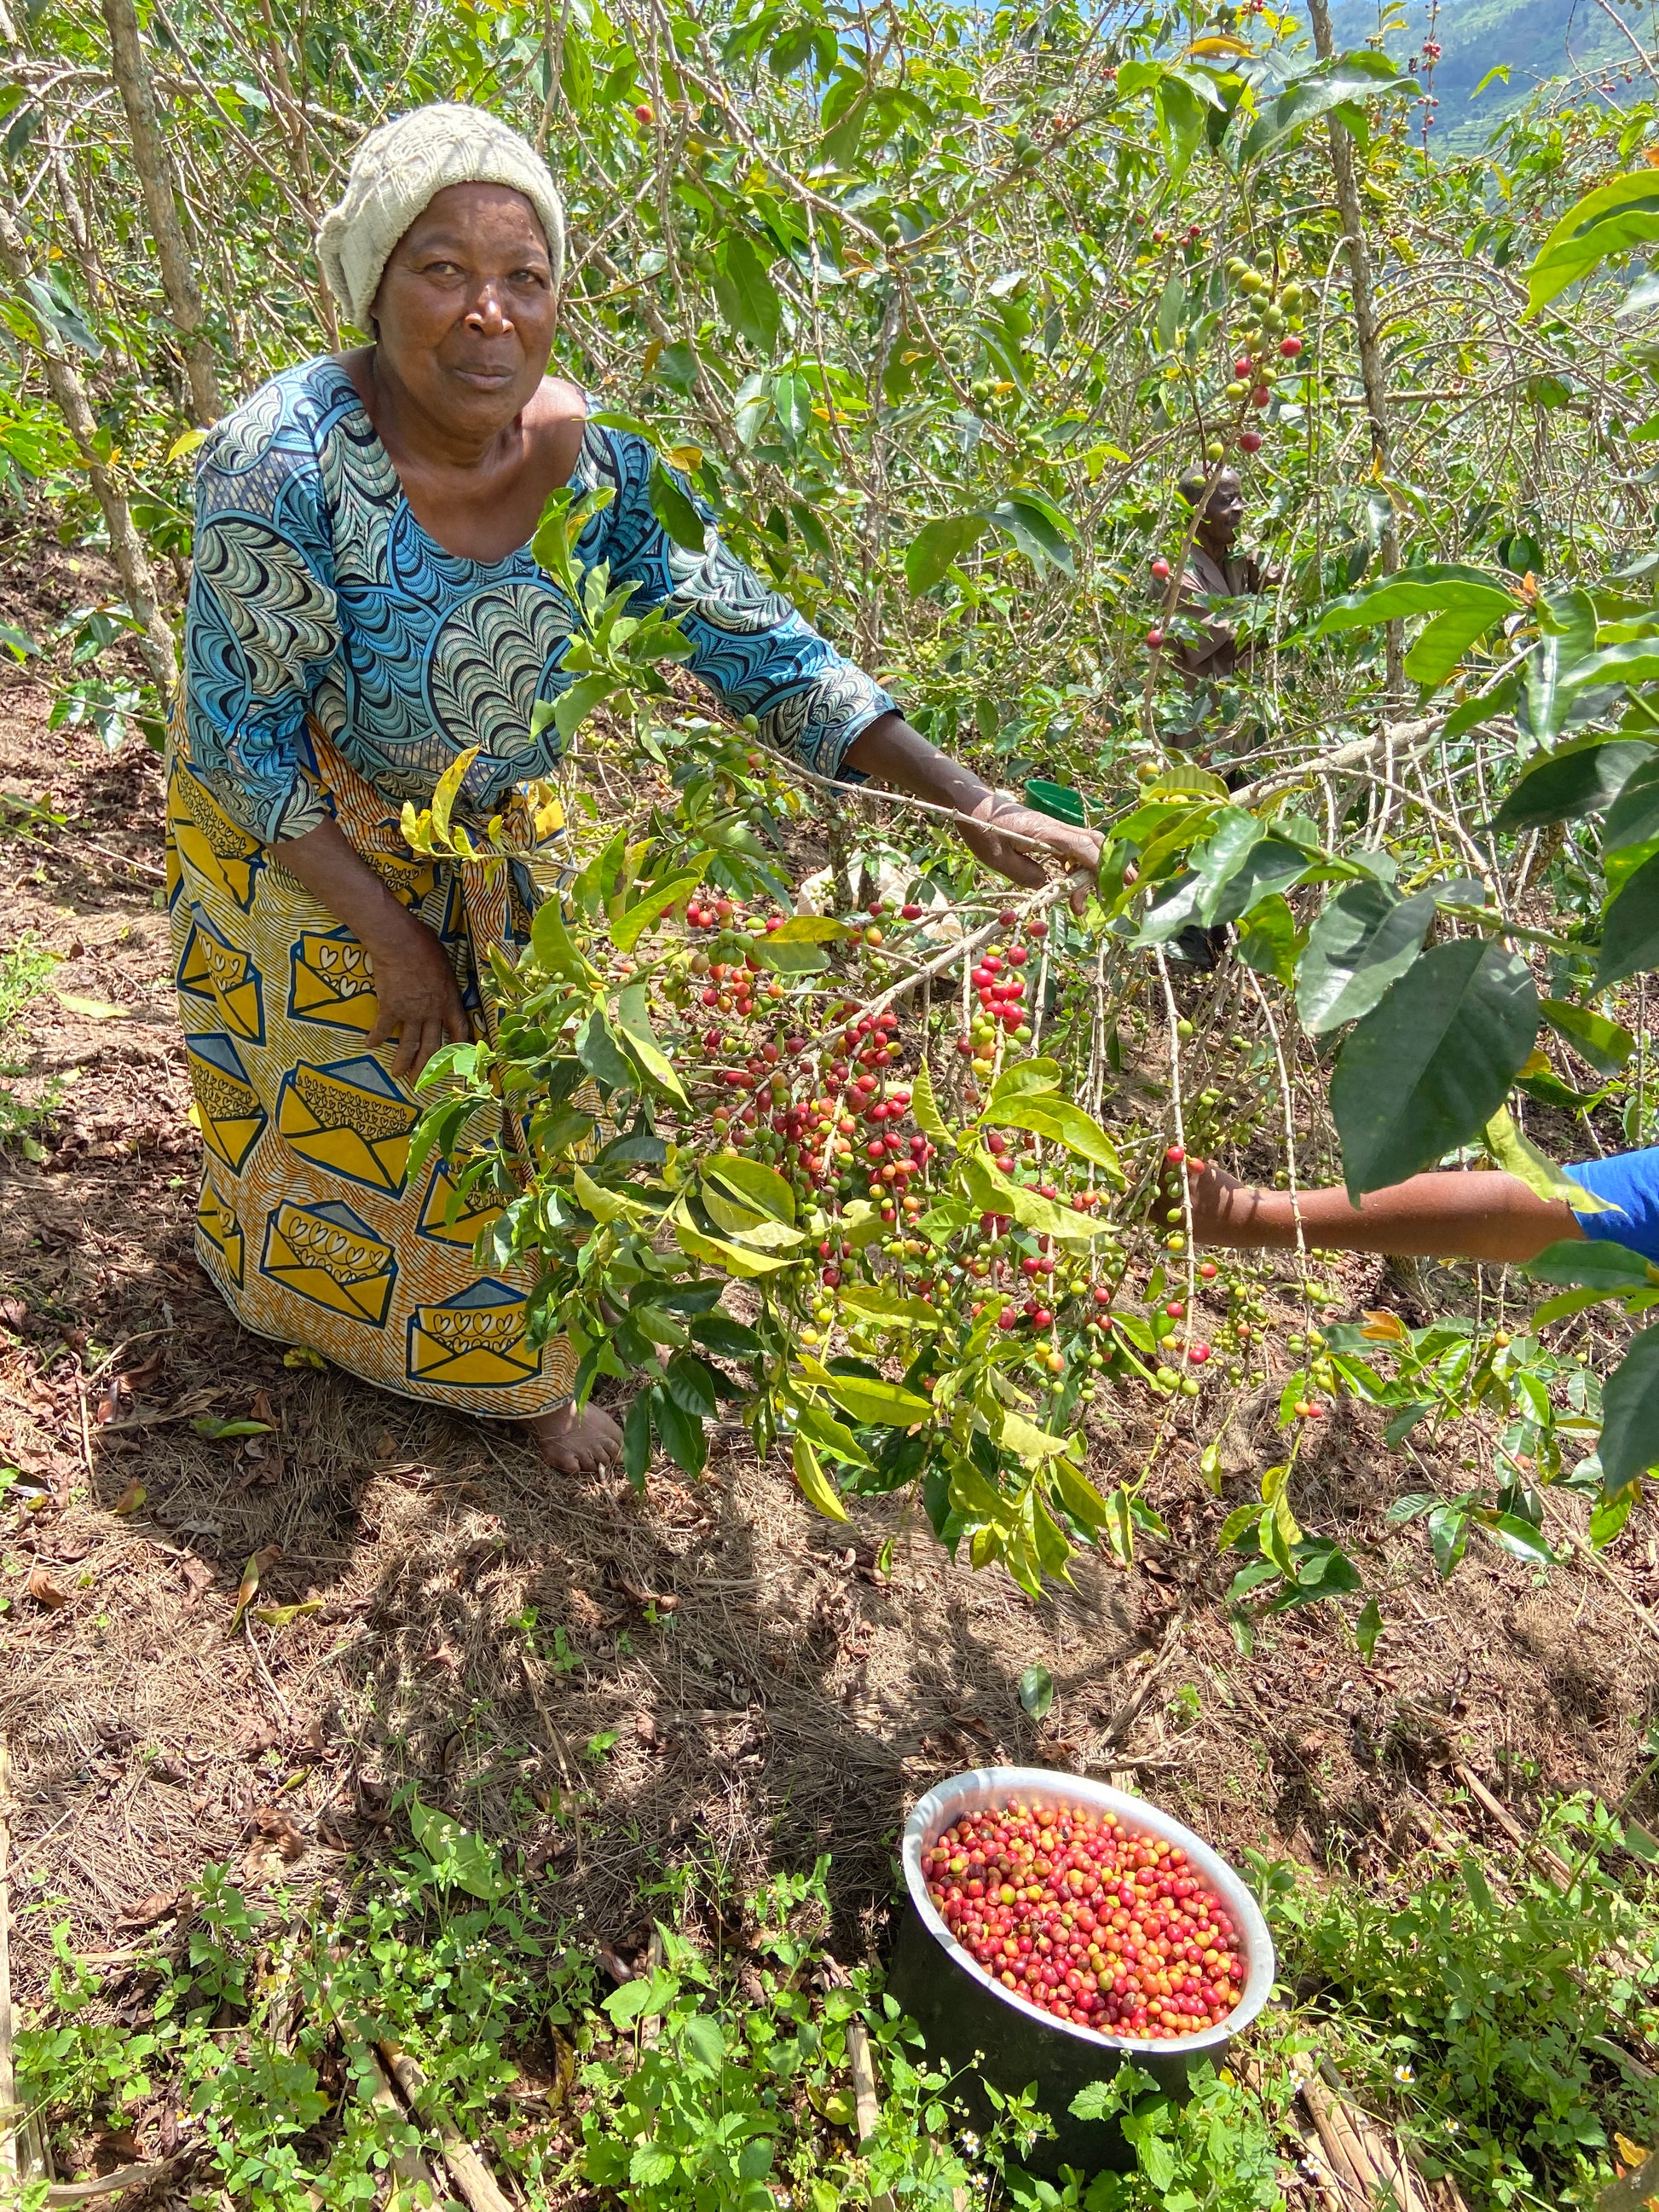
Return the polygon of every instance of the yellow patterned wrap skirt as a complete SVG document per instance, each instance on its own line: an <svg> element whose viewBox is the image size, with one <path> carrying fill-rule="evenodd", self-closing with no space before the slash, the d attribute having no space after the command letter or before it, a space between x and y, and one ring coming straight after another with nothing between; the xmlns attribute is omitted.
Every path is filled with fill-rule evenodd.
<svg viewBox="0 0 1659 2212"><path fill-rule="evenodd" d="M198 1256L239 1319L258 1334L315 1352L367 1381L404 1395L481 1414L526 1419L571 1397L575 1359L563 1337L535 1350L526 1342L526 1273L479 1274L471 1254L489 1213L452 1211L453 1184L441 1159L408 1174L410 1140L425 1102L388 1071L396 1048L365 1048L377 1012L371 965L362 945L218 805L173 749L167 763L167 886L178 999L197 1113L207 1157L197 1218ZM526 941L538 893L524 863L487 867L422 860L403 840L398 812L312 726L312 750L343 834L375 873L441 937L476 1028L492 1036L495 1017L487 949L495 945L513 960Z"/></svg>

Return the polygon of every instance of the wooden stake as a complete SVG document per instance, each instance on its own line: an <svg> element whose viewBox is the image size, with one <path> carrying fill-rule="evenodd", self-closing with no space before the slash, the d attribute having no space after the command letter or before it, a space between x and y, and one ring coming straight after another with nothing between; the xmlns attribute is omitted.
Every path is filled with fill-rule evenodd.
<svg viewBox="0 0 1659 2212"><path fill-rule="evenodd" d="M52 2185L48 2190L46 2202L48 2208L73 2208L134 2188L152 2189L175 2178L185 2162L177 2158L161 2161L134 2163L81 2182Z"/></svg>
<svg viewBox="0 0 1659 2212"><path fill-rule="evenodd" d="M386 2069L414 2112L439 2136L446 2164L457 2186L472 2212L514 2212L514 2209L483 2157L432 2105L424 2073L395 2043L388 2039L379 2042L378 2049Z"/></svg>
<svg viewBox="0 0 1659 2212"><path fill-rule="evenodd" d="M1315 2125L1328 2159L1340 2184L1357 2193L1361 2205L1372 2203L1377 2178L1348 2114L1339 2099L1332 2099L1316 2075L1311 2075L1301 2084L1300 2095Z"/></svg>
<svg viewBox="0 0 1659 2212"><path fill-rule="evenodd" d="M880 2108L866 2030L862 2021L854 2017L847 2025L847 2045L855 2108L857 2136L860 2143L873 2135L879 2123Z"/></svg>

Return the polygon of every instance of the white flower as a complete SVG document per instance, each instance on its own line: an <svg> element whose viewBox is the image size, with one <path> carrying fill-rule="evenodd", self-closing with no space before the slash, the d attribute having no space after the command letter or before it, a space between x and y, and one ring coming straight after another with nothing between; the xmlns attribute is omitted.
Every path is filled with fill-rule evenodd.
<svg viewBox="0 0 1659 2212"><path fill-rule="evenodd" d="M1394 2070L1394 2078L1396 2082L1402 2085L1410 2084L1414 2079L1414 2075L1411 2066L1405 2064L1396 2065Z"/></svg>

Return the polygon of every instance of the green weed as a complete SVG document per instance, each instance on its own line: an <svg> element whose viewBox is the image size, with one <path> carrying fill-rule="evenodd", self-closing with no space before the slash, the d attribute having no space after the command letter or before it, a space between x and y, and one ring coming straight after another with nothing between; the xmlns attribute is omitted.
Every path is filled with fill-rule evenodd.
<svg viewBox="0 0 1659 2212"><path fill-rule="evenodd" d="M0 954L0 1041L58 964L60 956L44 948L33 935L26 932L15 946ZM15 1141L27 1157L38 1160L46 1155L33 1133L61 1102L62 1085L54 1080L36 1102L25 1101L0 1083L0 1146ZM0 1076L15 1077L24 1072L21 1065L0 1060Z"/></svg>
<svg viewBox="0 0 1659 2212"><path fill-rule="evenodd" d="M1510 1886L1479 1855L1376 1893L1342 1881L1318 1890L1286 1866L1255 1859L1253 1870L1277 1932L1285 1982L1310 1994L1302 2009L1273 2009L1250 2035L1245 2063L1199 2071L1183 2103L1130 2066L1088 2087L1073 2111L1118 2123L1133 2157L1129 2172L1041 2179L1024 2166L1049 2124L1027 2094L994 2095L998 2123L983 2140L963 2129L948 2076L927 2066L914 2028L867 1970L844 1978L824 1964L828 1860L743 1896L708 1853L653 1885L677 1923L659 1923L659 1964L598 2001L587 1950L541 1891L514 1881L483 1839L410 1796L412 1847L344 1898L253 1902L217 1867L204 1870L190 1923L172 1947L134 1962L149 2008L119 2020L58 1927L49 2015L18 2038L23 2094L65 2142L91 2127L130 2124L163 2095L191 2118L214 2184L255 2212L368 2207L392 2158L424 2139L424 2128L374 2103L373 2045L391 2038L418 2060L445 2114L520 2187L535 2212L598 2188L630 2212L822 2212L888 2199L908 2212L947 2212L960 2191L1014 2212L1283 2212L1298 2144L1287 2123L1310 2045L1334 2057L1363 2102L1390 2115L1427 2177L1453 2176L1472 2212L1586 2212L1611 2176L1614 2130L1641 2142L1659 2134L1659 2094L1627 2056L1659 2032L1659 1888L1640 1864L1644 1832L1580 1798L1557 1808L1547 1835L1576 1868L1570 1893L1530 1879ZM849 2041L861 2026L881 2087L879 2123L860 2141L851 2087ZM554 2084L526 2095L520 2065ZM743 1923L738 1954L720 1932Z"/></svg>
<svg viewBox="0 0 1659 2212"><path fill-rule="evenodd" d="M1423 1878L1400 1876L1380 1893L1344 1882L1318 1893L1283 1865L1253 1864L1290 1980L1317 1983L1328 2048L1364 2099L1389 2107L1429 2179L1450 2174L1473 2209L1591 2207L1613 2177L1611 2136L1615 2128L1639 2142L1659 2136L1659 2084L1631 2058L1659 2039L1659 1886L1644 1867L1655 1848L1641 1831L1580 1796L1558 1806L1543 1832L1577 1875L1565 1893L1541 1875L1505 1877L1474 1851Z"/></svg>

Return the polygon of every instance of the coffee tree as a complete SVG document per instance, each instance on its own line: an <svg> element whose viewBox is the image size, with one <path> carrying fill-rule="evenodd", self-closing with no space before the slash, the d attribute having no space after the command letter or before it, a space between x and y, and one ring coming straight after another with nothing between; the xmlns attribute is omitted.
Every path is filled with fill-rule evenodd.
<svg viewBox="0 0 1659 2212"><path fill-rule="evenodd" d="M918 727L1109 833L1085 912L988 886L939 823L867 794L830 799L688 701L670 622L643 624L575 556L580 515L555 508L538 546L578 615L569 787L541 797L544 828L563 815L573 878L541 911L493 1042L453 1054L420 1141L447 1156L488 1252L537 1271L538 1323L574 1334L587 1389L603 1374L643 1376L627 1422L630 1473L659 1447L691 1472L724 1406L826 1511L910 1484L938 1533L1035 1589L1083 1540L1127 1557L1162 1448L1249 1382L1279 1389L1286 1450L1224 1528L1243 1603L1341 1596L1358 1571L1295 1517L1298 1440L1346 1395L1376 1405L1396 1445L1423 1422L1463 1422L1475 1479L1458 1498L1407 1492L1448 1572L1473 1531L1540 1559L1553 1482L1591 1491L1596 1541L1622 1526L1659 1436L1656 1332L1586 1359L1575 1313L1607 1296L1639 1315L1654 1286L1644 1262L1603 1243L1545 1255L1553 1296L1525 1330L1309 1322L1277 1353L1258 1272L1194 1252L1184 1171L1196 1155L1295 1184L1337 1168L1356 1194L1470 1146L1553 1191L1577 1116L1651 1135L1644 976L1652 960L1659 629L1652 593L1653 300L1652 110L1569 85L1508 121L1480 159L1431 158L1434 53L1412 77L1372 46L1338 52L1322 0L1305 21L1267 9L848 9L815 3L394 8L372 24L335 8L47 0L7 24L0 440L4 497L108 551L116 587L66 618L59 719L153 730L171 685L192 451L219 412L286 362L345 343L313 256L316 228L363 126L432 97L495 106L544 147L572 212L560 365L659 453L653 495L665 528L700 544L699 496L738 553L896 690ZM1226 611L1242 641L1233 673L1196 692L1179 665L1205 625L1179 594L1193 520L1178 477L1238 463L1266 558L1261 591ZM810 816L828 820L832 896L799 913L781 854ZM490 851L447 781L408 834L431 852ZM1212 973L1182 963L1194 932L1226 934Z"/></svg>

